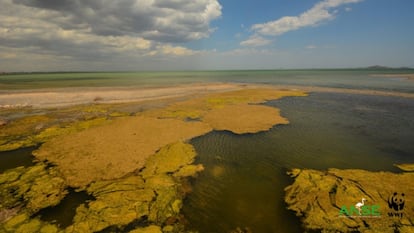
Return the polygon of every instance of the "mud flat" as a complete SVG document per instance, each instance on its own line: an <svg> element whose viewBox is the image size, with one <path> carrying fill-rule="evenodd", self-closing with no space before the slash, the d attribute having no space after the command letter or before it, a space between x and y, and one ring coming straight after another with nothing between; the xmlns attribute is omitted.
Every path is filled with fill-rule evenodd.
<svg viewBox="0 0 414 233"><path fill-rule="evenodd" d="M289 209L295 212L302 220L303 225L307 229L327 232L414 232L414 185L414 173L410 172L395 173L387 172L371 172L363 170L348 170L330 169L326 171L322 171L303 169L293 169L289 174L295 179L294 183L285 189L286 193L285 200ZM404 164L402 167L411 169L413 165Z"/></svg>
<svg viewBox="0 0 414 233"><path fill-rule="evenodd" d="M272 88L253 88L238 85L235 91L225 88L219 92L199 93L194 97L136 112L121 111L126 105L98 104L50 110L43 114L36 114L14 119L8 119L7 124L1 126L0 143L0 150L8 150L43 143L33 154L38 160L34 166L26 168L22 167L11 169L0 175L0 213L1 219L0 232L97 232L101 231L146 232L183 232L185 220L181 214L182 200L189 189L185 185L188 177L196 176L203 168L202 164L193 164L196 154L194 148L187 142L192 138L203 135L213 130L226 130L238 134L265 131L277 124L287 124L288 120L280 116L278 109L262 105L265 101L290 96L306 96L305 92L294 90L283 90ZM44 222L34 215L41 209L57 205L65 196L69 187L85 191L95 198L81 205L77 209L71 225L63 229L57 224Z"/></svg>

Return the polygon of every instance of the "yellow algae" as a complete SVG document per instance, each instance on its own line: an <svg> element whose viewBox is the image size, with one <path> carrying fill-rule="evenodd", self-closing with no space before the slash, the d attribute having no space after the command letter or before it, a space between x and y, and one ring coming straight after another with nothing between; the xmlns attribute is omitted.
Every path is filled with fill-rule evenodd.
<svg viewBox="0 0 414 233"><path fill-rule="evenodd" d="M41 209L51 206L57 205L64 197L67 193L66 189L66 184L63 178L62 179L59 172L55 167L47 168L45 164L40 163L34 166L26 168L20 167L6 171L0 175L0 198L2 201L2 207L8 209L23 204L29 213L34 213Z"/></svg>
<svg viewBox="0 0 414 233"><path fill-rule="evenodd" d="M151 226L140 228L130 231L129 233L162 233L161 229L160 227L155 225L151 225Z"/></svg>
<svg viewBox="0 0 414 233"><path fill-rule="evenodd" d="M268 130L277 124L287 124L289 123L287 119L280 116L279 110L276 108L258 105L229 105L222 108L214 109L212 110L203 117L203 122L207 123L212 126L215 130L226 130L231 131L237 134L250 133L255 133L260 131L264 131Z"/></svg>
<svg viewBox="0 0 414 233"><path fill-rule="evenodd" d="M146 159L163 146L181 140L186 140L209 132L212 129L206 124L198 122L185 122L173 119L158 119L146 117L128 117L115 120L110 124L100 126L76 133L52 139L41 146L34 154L38 159L47 160L57 165L67 180L69 185L75 187L81 187L86 185L93 181L118 178L132 171L143 168Z"/></svg>
<svg viewBox="0 0 414 233"><path fill-rule="evenodd" d="M128 176L118 179L97 181L90 184L86 189L88 193L94 196L96 200L91 201L86 205L82 205L76 210L76 214L74 218L74 224L66 229L67 232L92 232L99 231L111 226L115 226L118 228L144 217L152 224L163 225L169 217L177 217L182 206L182 195L180 191L180 183L176 174L180 173L181 169L192 163L196 154L193 147L191 145L178 141L178 142L166 145L146 161L145 168L140 172L133 173ZM167 162L171 159L172 163Z"/></svg>
<svg viewBox="0 0 414 233"><path fill-rule="evenodd" d="M288 205L288 209L295 211L297 216L302 217L302 222L307 229L319 230L323 232L346 232L358 230L358 232L403 232L399 230L413 229L414 209L406 205L404 209L400 207L394 209L392 205L393 195L400 195L399 204L403 202L407 204L414 201L410 193L414 193L414 188L412 184L414 181L414 173L409 172L398 174L387 172L372 172L361 170L349 170L329 169L328 171L304 170L296 170L292 174L295 178L294 183L285 189L286 193L285 200ZM364 198L365 199L365 206L370 209L373 205L377 209L373 212L369 212L365 209L360 215L357 210L350 212L351 209Z"/></svg>
<svg viewBox="0 0 414 233"><path fill-rule="evenodd" d="M395 164L393 165L404 171L409 172L413 172L414 170L414 164Z"/></svg>
<svg viewBox="0 0 414 233"><path fill-rule="evenodd" d="M15 216L4 223L4 224L0 225L0 232L9 233L55 233L62 232L57 226L52 224L48 223L42 221L37 218L31 219L29 215L28 214L24 212L20 214Z"/></svg>
<svg viewBox="0 0 414 233"><path fill-rule="evenodd" d="M5 151L10 150L17 149L21 147L26 147L35 145L46 141L54 137L67 134L76 132L96 126L105 124L110 121L104 117L87 120L78 121L73 123L68 123L56 125L54 118L42 117L39 118L43 120L41 123L32 119L29 120L33 123L30 127L30 124L25 127L13 127L7 128L7 131L1 132L0 137L0 151ZM26 119L18 120L15 122L17 123L25 124ZM50 124L53 126L46 126ZM36 125L34 122L38 122ZM39 117L34 118L38 119Z"/></svg>
<svg viewBox="0 0 414 233"><path fill-rule="evenodd" d="M145 168L141 174L145 177L151 176L157 173L171 173L177 171L184 166L193 163L194 159L195 159L196 153L192 145L185 143L181 142L177 142L163 147L154 155L148 158L146 163Z"/></svg>
<svg viewBox="0 0 414 233"><path fill-rule="evenodd" d="M174 172L174 176L179 177L187 177L194 176L198 173L204 170L204 168L202 164L193 165L191 164L192 165L187 165L181 168L175 174Z"/></svg>
<svg viewBox="0 0 414 233"><path fill-rule="evenodd" d="M209 110L223 107L228 105L249 104L255 104L264 103L265 101L279 99L288 96L306 96L307 94L301 91L287 90L280 90L268 88L261 88L257 89L245 89L241 90L210 94L202 97L198 97L172 104L162 109L157 109L142 113L155 117L186 119L198 119L205 115Z"/></svg>

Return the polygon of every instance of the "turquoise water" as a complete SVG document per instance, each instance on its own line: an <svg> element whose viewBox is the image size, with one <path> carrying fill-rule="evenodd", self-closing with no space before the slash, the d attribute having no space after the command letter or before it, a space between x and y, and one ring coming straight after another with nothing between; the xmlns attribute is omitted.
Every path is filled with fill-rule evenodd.
<svg viewBox="0 0 414 233"><path fill-rule="evenodd" d="M371 77L372 74L397 73L414 73L414 70L374 70L362 69L352 70L348 70L273 70L251 71L199 71L177 72L138 72L128 73L124 72L114 73L56 73L42 74L0 75L0 90L10 90L67 87L90 87L137 86L142 87L165 86L177 84L207 82L224 82L257 83L288 85L315 86L345 88L368 89L414 93L414 81L410 81L396 78L387 78Z"/></svg>

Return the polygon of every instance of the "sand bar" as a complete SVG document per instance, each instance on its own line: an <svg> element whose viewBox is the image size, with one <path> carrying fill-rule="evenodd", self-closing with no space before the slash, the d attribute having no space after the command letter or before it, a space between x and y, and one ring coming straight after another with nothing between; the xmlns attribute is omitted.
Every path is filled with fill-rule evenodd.
<svg viewBox="0 0 414 233"><path fill-rule="evenodd" d="M353 89L311 86L287 85L276 85L229 83L197 83L193 84L187 84L165 87L118 87L72 88L64 88L9 91L0 90L0 109L23 108L27 107L36 108L65 107L83 104L98 103L124 103L137 102L151 100L159 100L184 97L193 97L202 94L254 88L271 87L281 89L297 89L309 92L318 92L341 93L388 96L392 96L410 98L414 98L414 93L408 93L387 91L360 89Z"/></svg>

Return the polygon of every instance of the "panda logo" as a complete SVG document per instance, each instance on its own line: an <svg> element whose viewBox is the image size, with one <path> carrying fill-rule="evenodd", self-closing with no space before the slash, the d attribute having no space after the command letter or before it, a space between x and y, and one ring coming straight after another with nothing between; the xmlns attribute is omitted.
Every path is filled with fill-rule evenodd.
<svg viewBox="0 0 414 233"><path fill-rule="evenodd" d="M396 211L398 211L403 210L405 202L405 194L403 193L399 194L396 192L395 192L389 197L388 202L389 208L394 209Z"/></svg>

